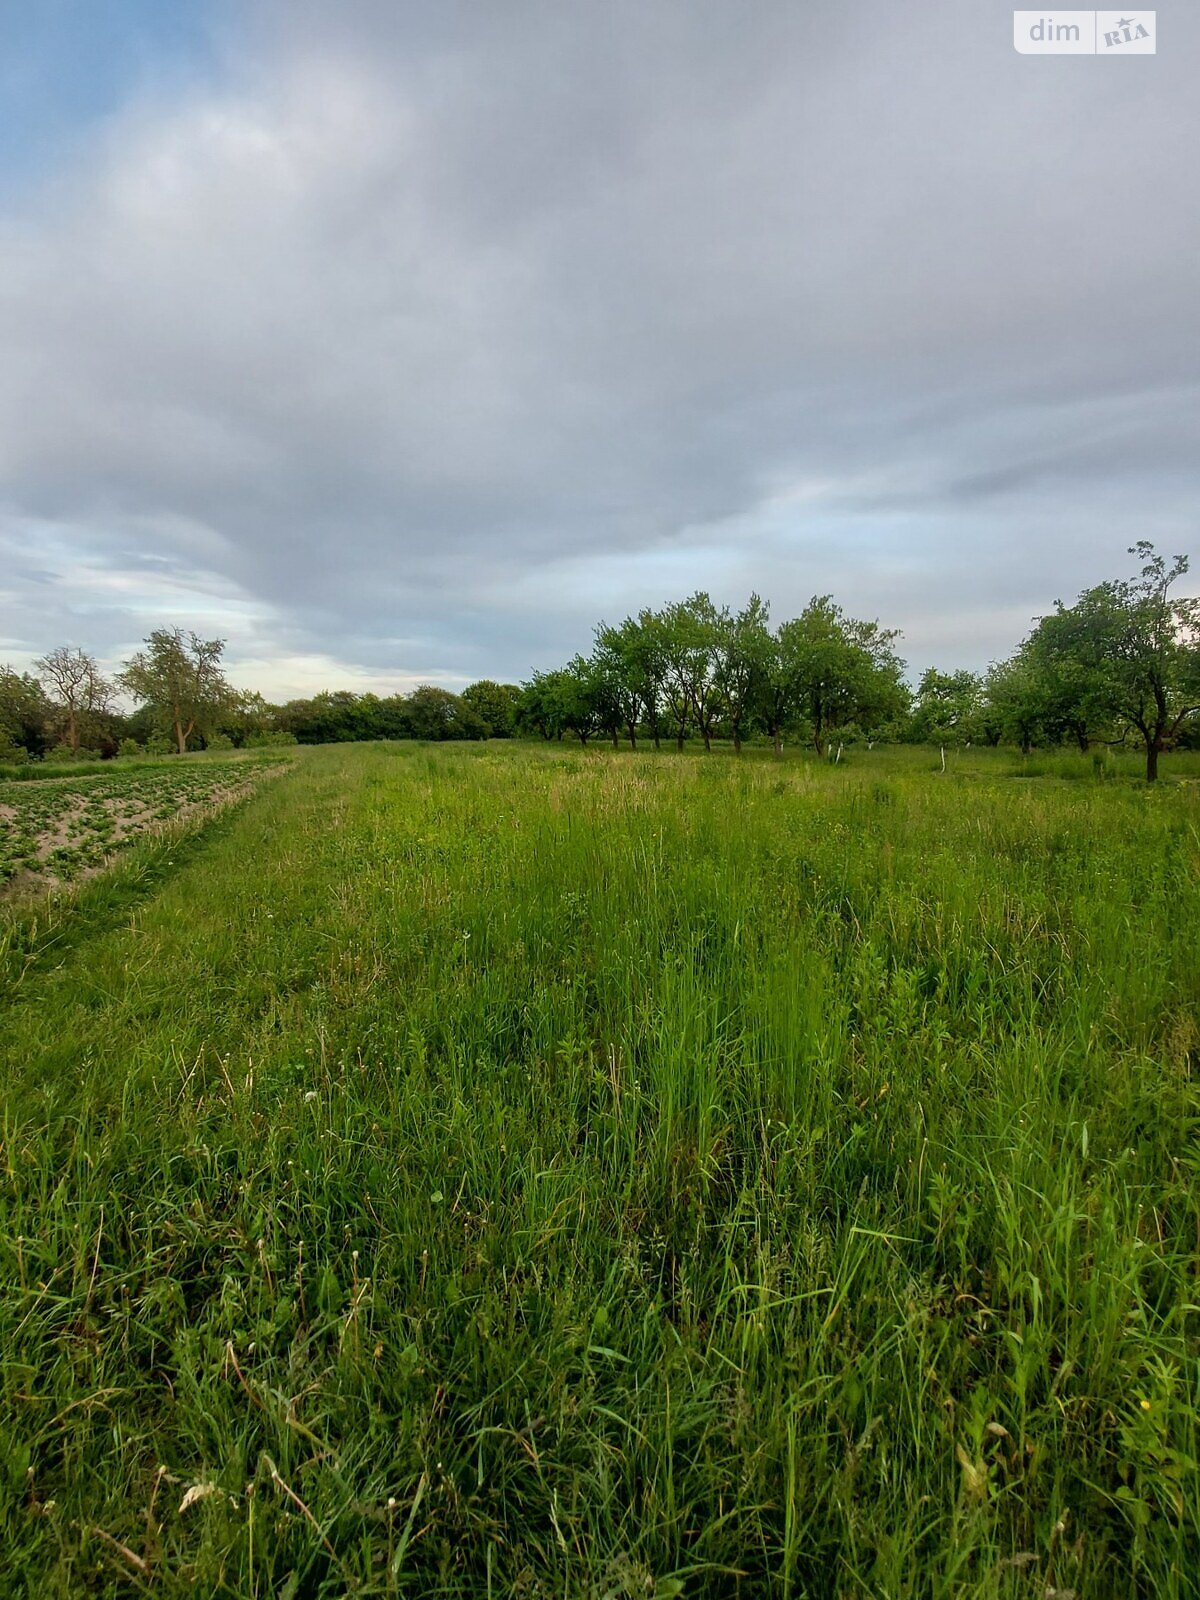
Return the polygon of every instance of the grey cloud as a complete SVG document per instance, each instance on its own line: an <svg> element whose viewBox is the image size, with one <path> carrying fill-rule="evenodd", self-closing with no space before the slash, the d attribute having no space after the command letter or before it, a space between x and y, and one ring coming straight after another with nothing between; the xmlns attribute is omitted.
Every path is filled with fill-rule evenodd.
<svg viewBox="0 0 1200 1600"><path fill-rule="evenodd" d="M1117 567L1134 536L1187 541L1196 485L1196 101L1190 80L1200 23L1164 12L1161 55L1127 62L1017 57L1006 12L976 0L923 7L694 3L343 5L282 1L227 13L223 84L171 104L139 99L33 209L0 219L0 503L8 508L0 634L17 652L91 626L114 651L135 641L173 583L176 601L228 622L234 649L282 689L305 654L363 674L516 676L583 643L592 621L703 583L732 599L756 586L784 612L822 589L905 628L910 658L977 663L1014 643L1024 617Z"/></svg>

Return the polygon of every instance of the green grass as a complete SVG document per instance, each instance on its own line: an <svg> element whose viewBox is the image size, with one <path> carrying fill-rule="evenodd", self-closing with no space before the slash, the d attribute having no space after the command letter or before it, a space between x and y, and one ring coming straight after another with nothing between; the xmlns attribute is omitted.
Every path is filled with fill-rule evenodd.
<svg viewBox="0 0 1200 1600"><path fill-rule="evenodd" d="M12 1596L508 1596L1110 1597L1195 1595L1200 1564L1197 1259L1200 1234L1200 785L1099 776L1085 759L1025 781L1019 755L927 752L850 750L841 763L540 748L376 746L318 748L176 850L152 841L78 891L47 944L27 909L12 925L0 1022L0 1571Z"/></svg>

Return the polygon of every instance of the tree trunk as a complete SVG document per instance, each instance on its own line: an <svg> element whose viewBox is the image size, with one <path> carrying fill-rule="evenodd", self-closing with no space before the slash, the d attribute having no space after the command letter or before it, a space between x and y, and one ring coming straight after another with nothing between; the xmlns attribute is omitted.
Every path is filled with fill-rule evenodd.
<svg viewBox="0 0 1200 1600"><path fill-rule="evenodd" d="M709 731L706 727L703 731L703 739L706 752L711 752L711 744Z"/></svg>
<svg viewBox="0 0 1200 1600"><path fill-rule="evenodd" d="M186 753L186 736L183 730L182 723L177 719L174 726L177 743L177 750L180 755Z"/></svg>
<svg viewBox="0 0 1200 1600"><path fill-rule="evenodd" d="M740 755L742 750L742 741L739 724L734 724L732 731L733 735L733 742L735 755Z"/></svg>
<svg viewBox="0 0 1200 1600"><path fill-rule="evenodd" d="M614 728L611 733L611 739L613 750L619 750L619 734L618 730Z"/></svg>
<svg viewBox="0 0 1200 1600"><path fill-rule="evenodd" d="M780 730L774 729L772 732L774 753L776 757L781 758L782 754L782 740Z"/></svg>
<svg viewBox="0 0 1200 1600"><path fill-rule="evenodd" d="M73 751L77 750L78 746L78 738L76 724L75 713L73 708L69 708L68 719L68 741L70 746Z"/></svg>
<svg viewBox="0 0 1200 1600"><path fill-rule="evenodd" d="M636 750L636 725L632 722L627 725L627 730L631 749Z"/></svg>
<svg viewBox="0 0 1200 1600"><path fill-rule="evenodd" d="M1086 754L1090 751L1090 739L1087 732L1086 727L1078 726L1075 731L1079 748L1081 753Z"/></svg>
<svg viewBox="0 0 1200 1600"><path fill-rule="evenodd" d="M677 745L677 751L682 754L684 747L684 731L681 726L677 733L676 741Z"/></svg>
<svg viewBox="0 0 1200 1600"><path fill-rule="evenodd" d="M1158 766L1159 744L1157 740L1147 742L1146 753L1146 782L1156 781L1158 777Z"/></svg>

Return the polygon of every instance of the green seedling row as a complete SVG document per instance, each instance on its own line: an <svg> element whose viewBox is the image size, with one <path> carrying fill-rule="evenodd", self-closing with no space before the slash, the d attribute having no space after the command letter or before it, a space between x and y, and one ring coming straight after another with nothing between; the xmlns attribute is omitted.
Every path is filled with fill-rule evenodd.
<svg viewBox="0 0 1200 1600"><path fill-rule="evenodd" d="M116 852L171 821L217 807L248 788L269 763L242 761L105 773L43 782L0 784L0 888L60 884L97 869Z"/></svg>

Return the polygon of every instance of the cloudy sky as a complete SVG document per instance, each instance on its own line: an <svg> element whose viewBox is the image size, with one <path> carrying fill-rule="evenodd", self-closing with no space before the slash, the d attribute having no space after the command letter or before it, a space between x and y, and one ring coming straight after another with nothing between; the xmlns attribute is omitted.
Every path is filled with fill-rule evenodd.
<svg viewBox="0 0 1200 1600"><path fill-rule="evenodd" d="M0 658L23 666L51 644L78 642L116 663L155 625L177 623L228 639L233 678L280 698L319 689L523 677L587 644L593 622L703 588L732 603L757 588L782 618L829 590L852 612L901 627L911 666L985 666L1057 598L1130 567L1125 547L1141 536L1200 560L1200 93L1200 9L1181 1L1158 12L1158 55L1125 59L1017 55L1010 10L988 0L557 0L0 0Z"/></svg>

